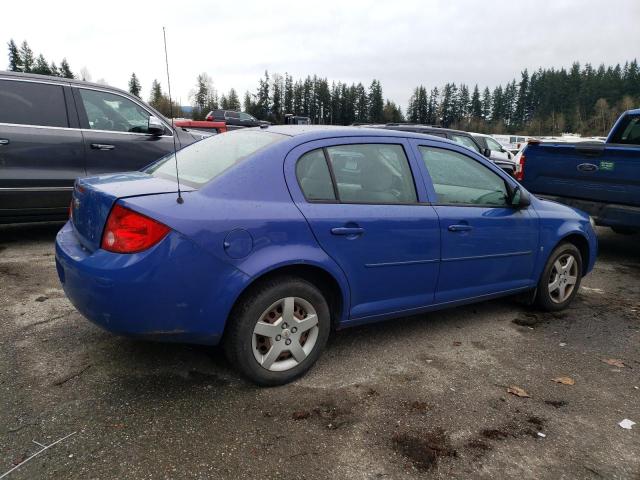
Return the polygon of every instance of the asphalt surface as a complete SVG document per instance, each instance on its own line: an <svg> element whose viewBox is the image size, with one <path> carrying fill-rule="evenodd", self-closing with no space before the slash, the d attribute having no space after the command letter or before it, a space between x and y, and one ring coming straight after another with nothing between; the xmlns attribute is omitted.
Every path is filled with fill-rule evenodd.
<svg viewBox="0 0 640 480"><path fill-rule="evenodd" d="M55 272L53 240L60 225L0 226L0 477L41 448L71 434L4 477L12 479L161 478L269 479L560 478L640 479L640 236L622 236L600 229L601 254L594 272L586 278L573 306L561 314L542 314L505 299L335 333L321 359L306 377L288 386L262 390L240 379L218 350L201 347L147 343L114 336L85 321L64 297ZM618 425L624 418L639 422L629 431ZM524 390L530 397L519 397L506 391L513 386ZM552 381L568 376L573 386Z"/></svg>

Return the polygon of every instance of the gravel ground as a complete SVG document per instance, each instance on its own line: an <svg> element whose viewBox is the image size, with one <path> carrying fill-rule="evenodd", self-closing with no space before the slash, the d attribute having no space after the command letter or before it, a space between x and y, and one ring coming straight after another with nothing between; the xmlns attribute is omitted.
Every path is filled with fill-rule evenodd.
<svg viewBox="0 0 640 480"><path fill-rule="evenodd" d="M621 236L600 229L601 254L594 273L587 277L573 307L557 315L538 313L507 299L342 331L334 335L316 367L304 378L283 388L259 389L239 379L216 348L147 343L116 337L86 322L66 300L55 273L53 240L60 225L0 226L0 476L42 447L75 432L6 476L11 479L160 478L406 479L419 478L640 478L640 236ZM626 417L639 423L630 431L617 424ZM530 397L519 397L506 391L513 385L526 391ZM573 386L552 381L557 377L570 377Z"/></svg>

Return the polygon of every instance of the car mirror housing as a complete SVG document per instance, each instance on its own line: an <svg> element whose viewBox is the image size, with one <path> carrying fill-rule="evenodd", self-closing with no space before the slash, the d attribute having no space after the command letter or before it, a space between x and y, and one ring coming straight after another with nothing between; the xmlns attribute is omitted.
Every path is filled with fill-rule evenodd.
<svg viewBox="0 0 640 480"><path fill-rule="evenodd" d="M165 129L164 124L158 118L154 116L150 116L148 120L148 133L155 136L159 136L163 134Z"/></svg>
<svg viewBox="0 0 640 480"><path fill-rule="evenodd" d="M524 208L528 207L531 203L530 194L520 186L516 186L513 190L511 197L511 203L513 207L520 208Z"/></svg>
<svg viewBox="0 0 640 480"><path fill-rule="evenodd" d="M483 151L483 155L487 158L490 158L491 156L491 149L487 148L486 147Z"/></svg>

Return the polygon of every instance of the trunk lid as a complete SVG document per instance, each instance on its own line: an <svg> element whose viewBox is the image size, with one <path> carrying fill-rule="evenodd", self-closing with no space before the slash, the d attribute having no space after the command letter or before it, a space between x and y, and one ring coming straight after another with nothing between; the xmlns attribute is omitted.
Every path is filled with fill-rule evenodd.
<svg viewBox="0 0 640 480"><path fill-rule="evenodd" d="M93 252L100 247L103 230L113 205L118 199L158 194L177 193L177 183L141 172L128 172L123 173L83 178L77 180L74 188L71 205L72 223L77 236L84 247ZM181 191L194 191L192 187L181 185Z"/></svg>

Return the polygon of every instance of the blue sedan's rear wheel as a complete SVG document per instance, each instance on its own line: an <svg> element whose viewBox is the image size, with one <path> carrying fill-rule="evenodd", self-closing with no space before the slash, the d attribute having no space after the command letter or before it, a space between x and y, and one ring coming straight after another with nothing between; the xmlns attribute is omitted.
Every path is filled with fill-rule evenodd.
<svg viewBox="0 0 640 480"><path fill-rule="evenodd" d="M225 348L229 359L248 378L261 385L277 385L289 382L303 374L315 363L328 338L330 327L330 313L327 303L322 294L315 286L306 280L290 277L279 277L262 284L246 293L241 299L230 317L225 336Z"/></svg>

